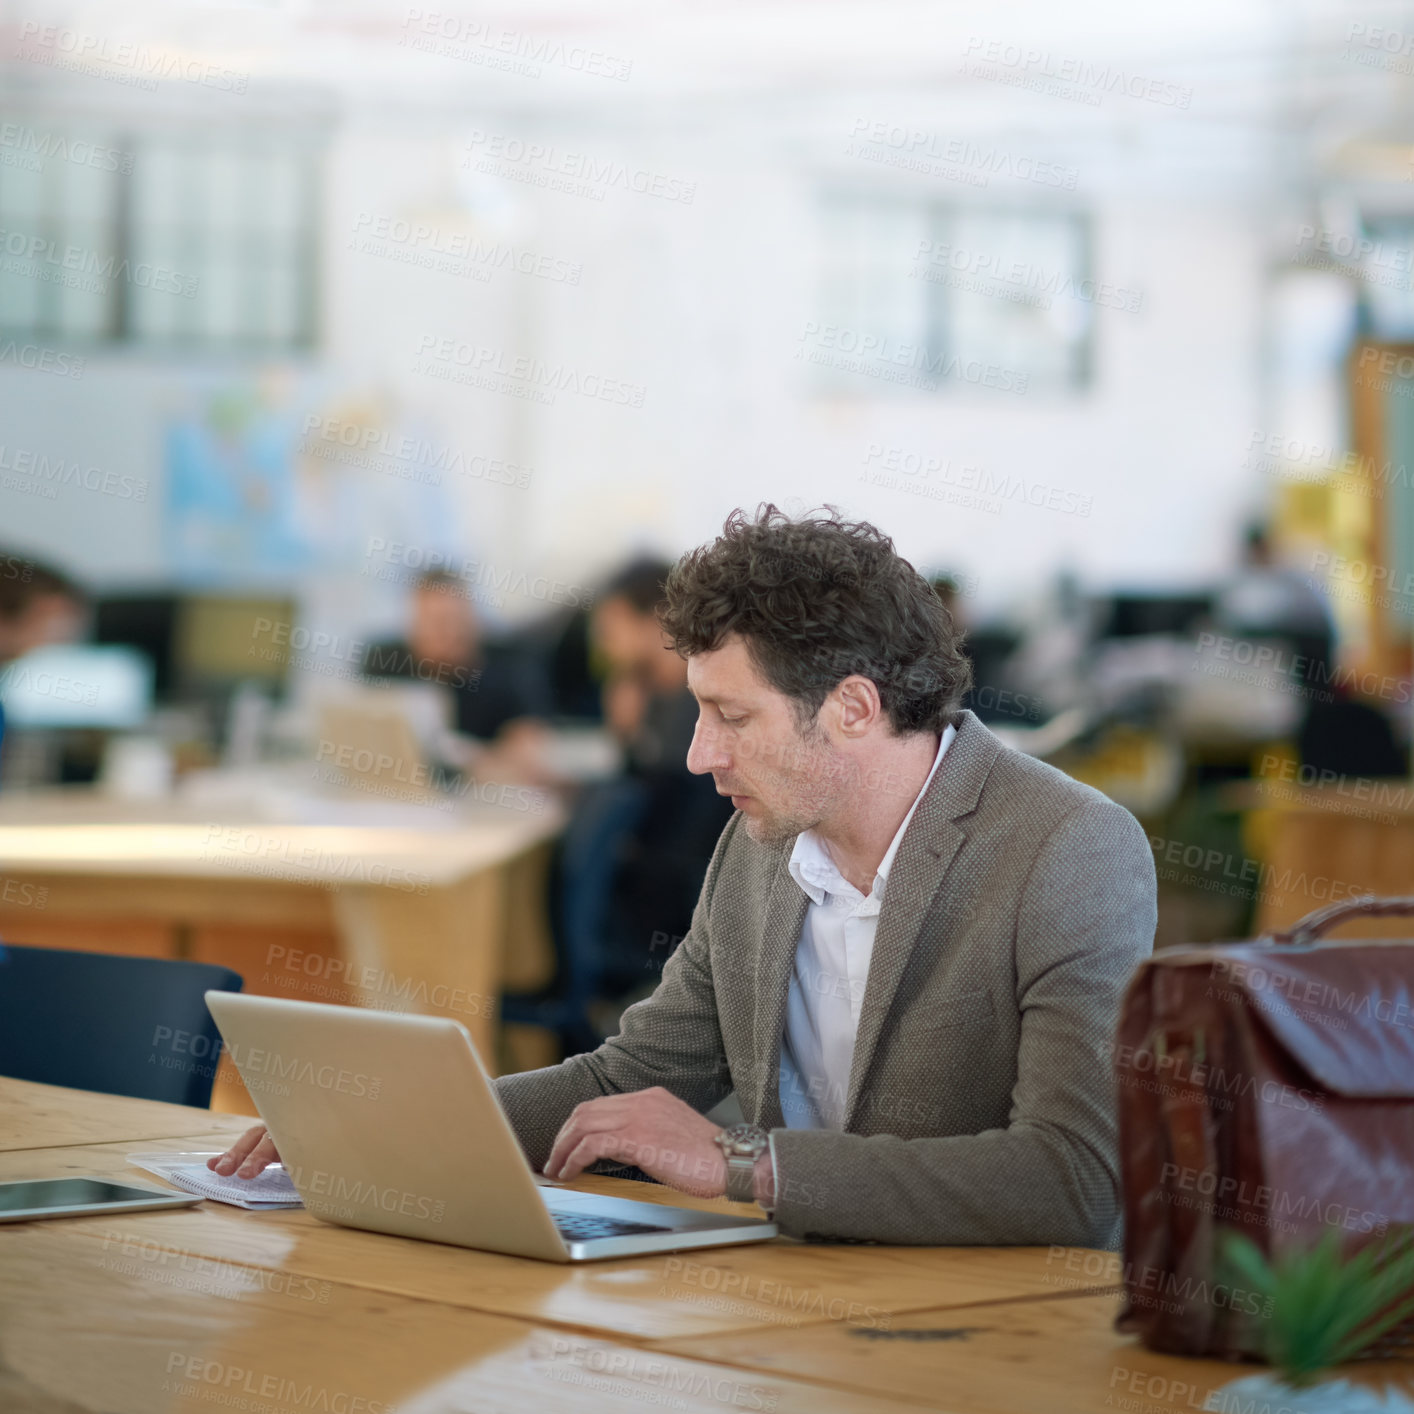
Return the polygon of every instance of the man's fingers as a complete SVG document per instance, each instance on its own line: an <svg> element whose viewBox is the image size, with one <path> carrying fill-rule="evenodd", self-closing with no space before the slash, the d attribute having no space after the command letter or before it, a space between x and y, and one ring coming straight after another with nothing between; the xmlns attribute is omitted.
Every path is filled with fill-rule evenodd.
<svg viewBox="0 0 1414 1414"><path fill-rule="evenodd" d="M575 1146L564 1163L560 1172L551 1176L564 1181L574 1178L591 1165L601 1159L617 1157L618 1139L613 1132L590 1134Z"/></svg>
<svg viewBox="0 0 1414 1414"><path fill-rule="evenodd" d="M230 1175L248 1157L266 1135L266 1130L264 1124L259 1124L247 1130L222 1154L207 1161L207 1166L219 1174Z"/></svg>
<svg viewBox="0 0 1414 1414"><path fill-rule="evenodd" d="M255 1177L271 1164L280 1161L273 1141L267 1133L238 1169L236 1176L243 1179L250 1179Z"/></svg>
<svg viewBox="0 0 1414 1414"><path fill-rule="evenodd" d="M623 1101L629 1097L617 1095L580 1103L562 1125L552 1148L551 1154L544 1167L544 1173L551 1178L556 1177L566 1158L586 1135L619 1125L622 1120Z"/></svg>
<svg viewBox="0 0 1414 1414"><path fill-rule="evenodd" d="M565 1122L557 1136L550 1155L544 1166L544 1172L548 1177L557 1178L567 1158L584 1138L586 1131L578 1114L573 1112Z"/></svg>
<svg viewBox="0 0 1414 1414"><path fill-rule="evenodd" d="M244 1179L254 1178L272 1163L280 1161L274 1144L263 1125L257 1125L248 1130L223 1154L207 1161L207 1166L219 1174L228 1176L233 1174Z"/></svg>

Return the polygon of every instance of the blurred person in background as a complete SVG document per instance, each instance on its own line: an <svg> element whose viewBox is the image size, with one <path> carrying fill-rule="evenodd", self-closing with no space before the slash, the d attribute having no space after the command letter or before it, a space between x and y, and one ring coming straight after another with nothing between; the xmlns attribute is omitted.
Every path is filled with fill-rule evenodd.
<svg viewBox="0 0 1414 1414"><path fill-rule="evenodd" d="M687 762L699 711L688 685L686 660L674 651L657 618L671 566L665 560L641 559L624 568L605 588L591 620L592 642L608 668L604 688L604 720L625 751L627 781L639 800L635 819L618 844L611 902L610 988L616 993L648 994L675 942L685 935L713 848L732 811L708 778L689 771Z"/></svg>
<svg viewBox="0 0 1414 1414"><path fill-rule="evenodd" d="M59 570L23 555L0 550L0 663L6 663L44 645L72 641L79 636L83 626L84 596L76 584Z"/></svg>
<svg viewBox="0 0 1414 1414"><path fill-rule="evenodd" d="M688 688L685 661L672 649L655 616L671 566L666 561L644 558L631 563L612 578L599 595L589 623L590 648L602 674L603 720L623 751L624 770L620 776L585 787L577 796L557 854L552 911L570 985L586 995L585 1035L564 1038L571 1043L592 1043L612 1028L623 1005L653 990L664 962L690 925L692 912L712 851L731 810L709 780L688 771L687 758L697 720L697 704Z"/></svg>
<svg viewBox="0 0 1414 1414"><path fill-rule="evenodd" d="M976 657L978 672L974 699L982 719L991 723L1021 717L1032 723L1042 722L1076 707L1090 711L1095 697L1094 663L1095 629L1092 612L1077 574L1069 568L1057 569L1047 590L1032 603L1019 621L1017 634L994 643L991 654L983 656L983 636L975 631L969 636L968 649ZM1005 710L998 710L998 697L987 703L987 690L1010 693ZM1010 709L1019 703L1021 712Z"/></svg>
<svg viewBox="0 0 1414 1414"><path fill-rule="evenodd" d="M75 582L58 569L18 553L0 550L0 685L4 679L4 666L36 649L49 644L72 641L82 634L86 598ZM4 731L3 703L0 703L0 738Z"/></svg>
<svg viewBox="0 0 1414 1414"><path fill-rule="evenodd" d="M460 764L481 773L498 771L520 778L531 778L543 733L542 719L549 714L548 693L536 664L512 646L487 638L466 582L448 571L432 571L422 576L414 586L406 638L371 644L364 655L363 673L370 678L424 681L445 687L451 699L451 727L456 733L495 747L495 766L485 750L470 749Z"/></svg>
<svg viewBox="0 0 1414 1414"><path fill-rule="evenodd" d="M1277 563L1267 530L1256 523L1245 532L1241 568L1221 589L1214 605L1214 618L1220 631L1244 639L1286 639L1295 661L1292 670L1293 676L1318 686L1328 681L1333 664L1333 626L1329 607L1321 590L1303 573Z"/></svg>
<svg viewBox="0 0 1414 1414"><path fill-rule="evenodd" d="M697 707L687 685L686 662L672 652L657 621L656 612L670 566L666 561L643 559L625 568L605 587L590 622L592 645L607 669L603 690L604 721L623 746L633 771L639 775L673 765L686 774L685 758L696 725Z"/></svg>
<svg viewBox="0 0 1414 1414"><path fill-rule="evenodd" d="M988 724L1033 725L1040 721L1039 698L1012 690L1009 661L1020 643L1020 635L1012 629L996 624L972 625L964 611L966 577L951 573L939 573L931 577L930 584L946 609L961 650L974 667L972 681L961 704Z"/></svg>
<svg viewBox="0 0 1414 1414"><path fill-rule="evenodd" d="M1407 749L1400 741L1386 703L1358 698L1351 692L1351 675L1339 671L1333 620L1327 598L1311 575L1277 562L1266 528L1255 523L1245 533L1242 569L1218 594L1213 615L1220 631L1245 640L1279 640L1288 656L1286 674L1305 688L1300 696L1304 711L1294 739L1300 766L1353 778L1407 776L1410 766Z"/></svg>

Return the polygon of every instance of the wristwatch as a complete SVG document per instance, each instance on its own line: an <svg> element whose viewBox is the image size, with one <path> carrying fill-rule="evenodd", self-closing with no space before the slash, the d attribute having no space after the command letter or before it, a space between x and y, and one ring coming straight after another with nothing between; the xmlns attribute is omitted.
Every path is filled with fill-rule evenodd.
<svg viewBox="0 0 1414 1414"><path fill-rule="evenodd" d="M714 1136L714 1140L724 1154L727 1169L726 1196L734 1201L749 1202L755 1201L755 1169L758 1159L769 1149L769 1135L762 1127L748 1123L739 1123L724 1129Z"/></svg>

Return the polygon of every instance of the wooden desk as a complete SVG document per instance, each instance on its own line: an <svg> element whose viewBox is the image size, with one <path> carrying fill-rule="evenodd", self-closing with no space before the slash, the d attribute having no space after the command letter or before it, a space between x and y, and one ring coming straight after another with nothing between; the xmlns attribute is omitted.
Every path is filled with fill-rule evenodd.
<svg viewBox="0 0 1414 1414"><path fill-rule="evenodd" d="M352 1286L639 1340L657 1340L735 1331L787 1331L820 1322L842 1322L868 1328L887 1327L898 1312L1104 1290L1113 1277L1099 1252L1082 1254L1100 1277L1062 1277L1064 1261L1046 1249L896 1248L778 1242L685 1254L563 1266L330 1226L297 1209L253 1214L225 1205L207 1203L195 1208L143 1214L136 1226L121 1218L75 1218L65 1229L99 1238L119 1231L152 1246L190 1254L214 1265L279 1270L289 1279ZM177 1140L140 1144L135 1141L0 1152L0 1182L72 1174L141 1175L124 1162L133 1150L218 1151L241 1126L234 1118L184 1110L191 1127ZM698 1199L655 1185L588 1175L574 1185L585 1190L703 1209L761 1215L753 1206Z"/></svg>
<svg viewBox="0 0 1414 1414"><path fill-rule="evenodd" d="M1072 1305L1086 1290L1057 1285L1058 1254L1039 1249L945 1249L773 1244L688 1255L562 1266L331 1227L299 1211L255 1213L206 1202L188 1210L0 1225L0 1406L9 1414L141 1414L242 1407L300 1414L319 1408L338 1414L450 1414L454 1411L604 1410L658 1405L689 1410L876 1411L880 1414L937 1406L935 1381L925 1400L814 1371L767 1373L752 1368L753 1350L728 1360L689 1352L696 1342L756 1340L785 1346L818 1330L886 1332L940 1309L958 1326L994 1321L1002 1303ZM240 1121L171 1106L50 1091L0 1078L0 1180L74 1173L129 1173L122 1156L136 1146L177 1150L217 1147ZM583 1187L705 1207L730 1206L610 1179L587 1179ZM34 1114L62 1115L63 1147L32 1147ZM122 1125L132 1126L132 1138L111 1142ZM182 1137L152 1142L162 1126Z"/></svg>
<svg viewBox="0 0 1414 1414"><path fill-rule="evenodd" d="M7 798L0 809L0 935L12 942L177 957L220 963L243 974L246 992L452 1016L466 1026L491 1064L497 1055L497 1022L503 981L522 989L546 980L552 961L540 900L548 843L563 823L557 807L535 812L486 807L439 819L437 828L310 825L191 818L201 813L175 803L145 809L148 818L126 823L103 818L116 808L89 792L55 792L39 798ZM214 1107L255 1113L229 1061L222 1061ZM10 823L27 810L35 817L29 824Z"/></svg>
<svg viewBox="0 0 1414 1414"><path fill-rule="evenodd" d="M66 1089L7 1077L0 1078L0 1157L12 1150L47 1150L62 1146L177 1139L195 1135L238 1135L248 1124L248 1118L217 1116L208 1111L138 1099ZM29 1176L24 1170L7 1176L18 1178Z"/></svg>
<svg viewBox="0 0 1414 1414"><path fill-rule="evenodd" d="M452 1414L456 1411L596 1411L657 1405L692 1411L754 1409L890 1414L925 1409L970 1414L1189 1414L1251 1368L1151 1354L1112 1329L1118 1299L1087 1284L1113 1275L1115 1255L1068 1249L944 1249L776 1244L566 1267L321 1225L300 1210L257 1214L206 1202L190 1210L0 1225L0 1407L8 1414L141 1414L233 1408L277 1414ZM216 1149L241 1122L179 1107L67 1092L0 1079L0 1181L43 1175L129 1173L123 1157L135 1147ZM581 1186L648 1199L729 1208L645 1185L589 1178ZM1358 1382L1414 1390L1414 1362L1354 1367ZM58 1147L36 1148L35 1139L58 1134ZM1218 1393L1215 1408L1248 1408Z"/></svg>
<svg viewBox="0 0 1414 1414"><path fill-rule="evenodd" d="M794 1375L836 1388L894 1397L927 1407L990 1414L1043 1411L1047 1414L1192 1414L1203 1409L1277 1411L1279 1406L1213 1394L1231 1383L1262 1371L1263 1367L1155 1354L1113 1329L1121 1298L1102 1294L1068 1300L1014 1302L969 1308L907 1313L886 1332L821 1324L786 1333L749 1332L660 1342L655 1348L696 1359L719 1361L757 1373L763 1379ZM1341 1374L1373 1387L1392 1382L1414 1393L1414 1361L1348 1366ZM1288 1414L1320 1414L1319 1395L1283 1400Z"/></svg>
<svg viewBox="0 0 1414 1414"><path fill-rule="evenodd" d="M917 1404L835 1390L792 1378L772 1378L432 1301L402 1299L365 1288L288 1283L276 1272L202 1265L174 1252L166 1262L115 1240L93 1240L56 1221L0 1234L0 1405L10 1414L149 1414L230 1409L280 1414L552 1414L660 1407L704 1414L756 1409L788 1414L901 1414Z"/></svg>

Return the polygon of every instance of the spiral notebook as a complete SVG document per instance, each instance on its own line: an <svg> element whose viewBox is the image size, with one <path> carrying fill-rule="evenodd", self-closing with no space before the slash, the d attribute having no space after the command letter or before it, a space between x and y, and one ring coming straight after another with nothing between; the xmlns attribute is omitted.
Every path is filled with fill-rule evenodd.
<svg viewBox="0 0 1414 1414"><path fill-rule="evenodd" d="M155 1152L130 1154L125 1157L128 1163L163 1179L186 1192L208 1199L251 1210L298 1208L304 1206L297 1191L282 1164L273 1164L253 1180L219 1175L206 1167L206 1160L221 1151L198 1152Z"/></svg>

